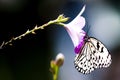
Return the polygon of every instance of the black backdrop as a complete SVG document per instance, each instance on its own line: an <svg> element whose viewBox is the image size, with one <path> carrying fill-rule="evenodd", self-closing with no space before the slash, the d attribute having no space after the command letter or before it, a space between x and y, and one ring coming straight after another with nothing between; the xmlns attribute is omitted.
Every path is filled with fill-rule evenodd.
<svg viewBox="0 0 120 80"><path fill-rule="evenodd" d="M0 50L0 80L48 80L52 79L48 76L50 72L49 71L49 61L51 60L52 50L52 44L49 39L49 29L46 28L45 30L37 31L35 32L38 33L33 36L33 34L28 35L22 39L13 42L13 46L7 46ZM18 4L17 2L12 4L4 2L1 2L5 0L1 0L0 3L0 43L2 43L2 41L7 41L13 37L15 37L25 32L29 29L30 29L34 28L36 24L39 26L47 22L51 19L55 19L59 14L63 13L62 11L63 6L65 6L69 0L59 0L54 2L47 0L18 0ZM111 0L107 1L109 2L118 9L120 8L117 0Z"/></svg>

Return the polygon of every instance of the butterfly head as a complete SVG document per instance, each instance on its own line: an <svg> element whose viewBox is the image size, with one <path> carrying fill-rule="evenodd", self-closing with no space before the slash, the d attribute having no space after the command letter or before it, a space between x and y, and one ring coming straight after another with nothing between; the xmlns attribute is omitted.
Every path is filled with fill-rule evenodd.
<svg viewBox="0 0 120 80"><path fill-rule="evenodd" d="M87 35L85 35L83 39L84 42L89 42L89 38L91 38Z"/></svg>

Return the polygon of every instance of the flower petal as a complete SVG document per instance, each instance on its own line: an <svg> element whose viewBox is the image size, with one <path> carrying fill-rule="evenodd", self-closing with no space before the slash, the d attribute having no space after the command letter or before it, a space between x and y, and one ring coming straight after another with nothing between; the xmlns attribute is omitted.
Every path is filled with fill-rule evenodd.
<svg viewBox="0 0 120 80"><path fill-rule="evenodd" d="M85 25L85 18L81 16L85 9L85 5L80 12L74 20L67 24L65 24L65 28L66 28L72 40L75 47L78 46L81 41L83 37L84 35L85 37L85 33L82 29Z"/></svg>
<svg viewBox="0 0 120 80"><path fill-rule="evenodd" d="M71 27L75 26L75 30L81 30L85 25L85 18L81 16L82 14L85 10L86 5L84 5L82 9L75 19L71 21L68 25L69 26L70 24Z"/></svg>

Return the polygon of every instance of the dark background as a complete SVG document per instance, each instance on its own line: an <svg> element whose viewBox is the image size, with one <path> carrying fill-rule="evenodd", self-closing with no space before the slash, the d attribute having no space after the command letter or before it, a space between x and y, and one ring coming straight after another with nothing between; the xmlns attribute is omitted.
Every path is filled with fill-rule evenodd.
<svg viewBox="0 0 120 80"><path fill-rule="evenodd" d="M54 29L55 28L57 28L57 26L55 25L47 27L43 30L36 31L36 33L35 35L31 34L28 35L22 39L13 42L13 46L6 46L2 49L0 51L0 80L50 80L53 78L52 77L49 71L49 63L51 59L55 59L52 56L52 54L54 54L52 43L52 37L50 37ZM3 41L7 41L11 39L13 37L15 37L25 32L29 29L33 29L37 24L39 26L49 21L50 20L56 19L59 14L69 13L71 13L66 16L69 16L73 11L72 6L76 5L78 2L78 0L32 0L0 0L0 43L2 44ZM105 0L108 2L118 10L120 11L120 5L118 0ZM80 1L82 5L88 1L85 2ZM119 50L119 49L120 48L116 49Z"/></svg>

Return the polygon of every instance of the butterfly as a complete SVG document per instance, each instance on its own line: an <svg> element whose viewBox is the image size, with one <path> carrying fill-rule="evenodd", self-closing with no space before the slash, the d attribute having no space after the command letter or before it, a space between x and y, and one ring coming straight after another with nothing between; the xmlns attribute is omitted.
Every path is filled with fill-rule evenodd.
<svg viewBox="0 0 120 80"><path fill-rule="evenodd" d="M80 72L84 74L88 74L92 72L93 71L98 68L102 68L110 66L111 62L112 62L111 58L111 54L110 56L109 52L103 43L97 39L93 37L85 36L83 42L84 40L84 43L80 50L79 54L76 54L74 61L75 68Z"/></svg>

